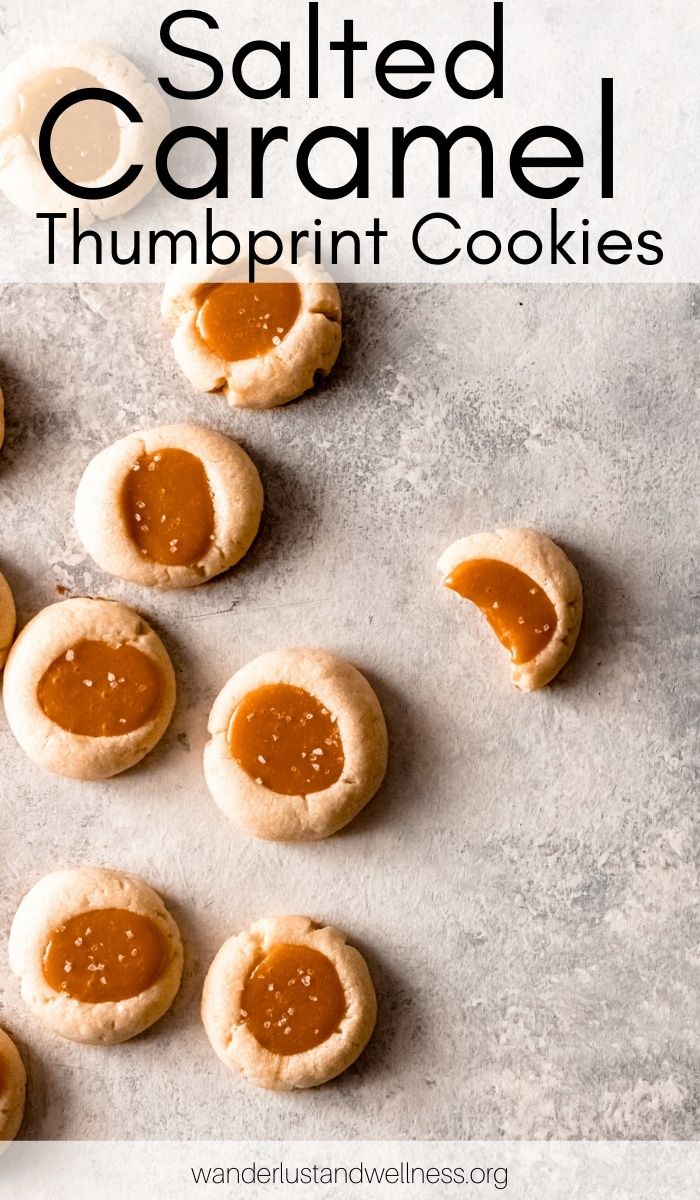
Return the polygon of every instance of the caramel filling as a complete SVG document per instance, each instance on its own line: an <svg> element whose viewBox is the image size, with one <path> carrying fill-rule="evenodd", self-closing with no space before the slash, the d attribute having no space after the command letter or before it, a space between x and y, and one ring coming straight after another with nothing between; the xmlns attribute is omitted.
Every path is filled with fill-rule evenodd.
<svg viewBox="0 0 700 1200"><path fill-rule="evenodd" d="M197 316L197 327L202 338L210 350L226 362L230 362L261 357L273 351L287 336L298 316L301 305L301 290L290 278L289 282L237 282L217 284L208 289Z"/></svg>
<svg viewBox="0 0 700 1200"><path fill-rule="evenodd" d="M324 790L339 780L344 764L344 755L338 727L332 715L319 701L304 689L286 684L271 684L259 688L247 694L236 709L229 728L229 745L231 753L239 764L258 784L282 795L304 795Z"/></svg>
<svg viewBox="0 0 700 1200"><path fill-rule="evenodd" d="M144 558L163 564L191 566L203 558L210 549L214 538L214 512L211 492L205 469L200 459L187 451L171 448L149 454L142 454L128 473L123 484L121 500L124 518L130 536Z"/></svg>
<svg viewBox="0 0 700 1200"><path fill-rule="evenodd" d="M241 1017L260 1045L274 1054L289 1055L306 1052L321 1044L337 1031L346 1012L346 997L335 967L325 955L306 945L281 944L273 947L255 967L246 982L241 999Z"/></svg>
<svg viewBox="0 0 700 1200"><path fill-rule="evenodd" d="M118 908L91 910L71 918L52 932L44 953L43 970L45 978L50 987L84 1003L94 1003L125 1000L143 993L159 978L167 963L168 949L164 935L151 919L141 914Z"/></svg>
<svg viewBox="0 0 700 1200"><path fill-rule="evenodd" d="M484 614L499 640L510 651L512 662L519 664L529 662L547 646L554 634L557 621L555 609L545 592L524 573L507 563L493 559L477 559L461 563L445 581L445 585L474 603Z"/></svg>
<svg viewBox="0 0 700 1200"><path fill-rule="evenodd" d="M163 695L163 681L161 671L153 660L131 645L114 646L104 641L83 640L78 642L51 663L39 682L37 693L39 704L47 717L70 733L98 737L119 736L136 730L152 718L158 709Z"/></svg>
<svg viewBox="0 0 700 1200"><path fill-rule="evenodd" d="M116 162L120 148L120 130L114 108L103 101L84 101L67 110L56 122L51 141L52 155L57 168L67 179L77 183L92 182L104 175ZM103 87L96 78L80 69L66 68L45 73L27 85L19 94L20 114L16 129L38 148L39 134L44 118L56 102L68 94L79 89Z"/></svg>

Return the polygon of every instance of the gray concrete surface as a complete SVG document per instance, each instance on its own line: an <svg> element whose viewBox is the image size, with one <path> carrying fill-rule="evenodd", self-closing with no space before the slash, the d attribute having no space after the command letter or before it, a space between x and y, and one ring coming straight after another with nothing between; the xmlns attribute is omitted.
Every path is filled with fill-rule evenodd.
<svg viewBox="0 0 700 1200"><path fill-rule="evenodd" d="M0 288L0 378L7 394L7 441L0 457L0 565L14 587L22 623L65 590L122 597L157 623L177 665L180 698L171 730L143 765L108 783L79 785L43 774L28 763L0 717L0 1022L18 1039L29 1070L27 1138L155 1137L692 1138L698 1135L698 840L692 776L692 542L695 532L692 414L697 400L699 291L689 287L345 288L346 344L335 376L314 395L275 413L229 413L219 399L195 395L177 368L159 326L157 289L87 287ZM391 732L391 766L383 791L347 831L322 845L284 847L247 840L231 830L205 791L200 764L208 707L236 667L264 649L295 643L322 644L351 658L372 680L385 708ZM72 526L72 499L82 468L94 451L135 427L178 419L200 420L239 437L260 467L267 494L265 526L250 555L236 571L195 592L160 596L105 578L85 556ZM188 946L185 982L172 1011L149 1033L119 1048L94 1048L64 1043L39 1027L23 1007L7 965L6 936L14 909L26 888L53 866L104 863L141 873L168 898ZM378 1033L354 1069L324 1089L292 1096L258 1092L228 1075L210 1050L197 1014L202 977L221 940L257 915L297 910L343 926L367 955L381 997ZM528 698L511 690L504 654L474 610L437 591L433 564L455 536L502 523L533 523L561 542L580 569L587 605L579 649L556 684Z"/></svg>

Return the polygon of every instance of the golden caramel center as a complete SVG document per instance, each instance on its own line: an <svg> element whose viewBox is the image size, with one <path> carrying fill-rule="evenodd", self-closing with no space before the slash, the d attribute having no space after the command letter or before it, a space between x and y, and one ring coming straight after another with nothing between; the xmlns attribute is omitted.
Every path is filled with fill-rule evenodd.
<svg viewBox="0 0 700 1200"><path fill-rule="evenodd" d="M479 607L500 641L510 651L512 662L519 664L529 662L547 646L554 634L557 622L555 609L545 592L524 573L507 563L493 559L478 559L463 562L446 578L445 585Z"/></svg>
<svg viewBox="0 0 700 1200"><path fill-rule="evenodd" d="M141 914L118 908L107 908L87 911L66 921L52 932L44 953L43 970L45 978L50 987L84 1003L94 1003L125 1000L143 993L158 979L167 964L168 948L164 935L151 919Z"/></svg>
<svg viewBox="0 0 700 1200"><path fill-rule="evenodd" d="M329 710L304 689L286 684L271 684L259 688L247 694L237 707L229 727L229 748L236 761L258 784L283 795L304 795L325 790L340 778L344 765L344 754L337 724Z"/></svg>
<svg viewBox="0 0 700 1200"><path fill-rule="evenodd" d="M301 305L301 290L290 278L290 282L237 282L216 284L207 290L197 316L197 327L202 338L210 350L225 361L230 362L261 357L273 351L287 336L298 316Z"/></svg>
<svg viewBox="0 0 700 1200"><path fill-rule="evenodd" d="M272 948L252 971L244 987L241 1002L241 1017L260 1045L274 1054L291 1055L311 1050L325 1041L338 1030L346 1011L346 996L334 965L325 955L306 945L281 944Z"/></svg>
<svg viewBox="0 0 700 1200"><path fill-rule="evenodd" d="M37 691L38 702L47 717L70 733L98 737L118 736L134 731L153 718L159 707L163 693L163 679L159 666L148 656L131 645L114 646L106 642L86 639L75 644L52 662L40 680Z"/></svg>
<svg viewBox="0 0 700 1200"><path fill-rule="evenodd" d="M66 178L77 183L93 182L106 173L116 162L120 148L120 131L114 108L105 102L88 100L75 105L64 113L55 124L51 142L52 153L55 164ZM67 68L45 73L30 83L19 93L20 113L17 130L37 147L41 126L46 115L56 102L71 92L81 89L103 87L95 77L79 69Z"/></svg>
<svg viewBox="0 0 700 1200"><path fill-rule="evenodd" d="M129 535L144 558L161 564L190 566L201 560L211 548L214 537L215 522L212 495L204 465L198 457L182 449L168 448L154 453L141 455L126 475L121 494L122 511Z"/></svg>

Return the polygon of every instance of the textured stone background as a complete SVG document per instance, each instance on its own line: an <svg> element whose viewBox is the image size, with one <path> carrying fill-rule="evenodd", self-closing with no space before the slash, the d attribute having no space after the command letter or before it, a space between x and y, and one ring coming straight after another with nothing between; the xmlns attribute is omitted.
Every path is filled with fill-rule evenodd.
<svg viewBox="0 0 700 1200"><path fill-rule="evenodd" d="M180 374L159 325L157 289L89 287L0 288L0 378L6 390L8 430L0 461L1 565L16 592L21 622L66 590L115 596L136 605L161 631L177 667L180 699L171 729L145 763L109 783L77 785L32 769L0 720L0 1020L19 1041L30 1073L26 1137L477 1137L690 1138L698 1135L698 849L691 738L693 473L692 422L697 393L699 292L691 288L617 287L345 288L346 342L337 372L315 395L273 413L229 413L218 398L196 396ZM207 710L219 687L238 666L264 649L295 643L321 644L350 657L376 685L391 728L391 764L385 787L349 830L322 845L277 847L233 833L205 791L200 764ZM240 438L260 467L267 495L265 527L247 560L233 573L195 592L159 596L106 578L85 558L72 525L72 499L82 468L94 451L132 428L175 419L201 420ZM111 1049L76 1046L45 1033L22 1008L4 945L21 894L48 869L78 862L113 865L142 874L165 895L182 928L188 953L184 986L171 1012L145 1036ZM260 914L296 910L344 926L367 955L381 997L377 1035L355 1068L322 1090L291 1096L259 1092L229 1076L210 1050L197 1014L203 974L223 938ZM474 610L436 588L434 561L453 537L502 523L533 523L561 542L581 570L587 612L577 654L554 685L528 698L510 689L506 657Z"/></svg>

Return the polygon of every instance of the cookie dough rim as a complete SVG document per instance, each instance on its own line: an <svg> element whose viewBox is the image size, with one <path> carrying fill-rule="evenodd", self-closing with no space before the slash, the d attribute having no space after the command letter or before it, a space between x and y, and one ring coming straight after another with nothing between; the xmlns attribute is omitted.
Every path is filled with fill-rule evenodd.
<svg viewBox="0 0 700 1200"><path fill-rule="evenodd" d="M180 986L184 958L181 936L177 925L159 895L143 880L130 874L106 868L78 867L55 871L40 879L21 900L11 926L7 953L12 973L20 979L20 996L31 1012L56 1033L69 1040L91 1044L116 1044L136 1036L158 1020L170 1007ZM163 934L171 954L167 966L148 989L124 1000L87 1003L54 990L45 979L42 964L47 942L55 929L70 918L101 908L120 908L149 917Z"/></svg>
<svg viewBox="0 0 700 1200"><path fill-rule="evenodd" d="M528 692L541 688L551 681L567 662L574 649L582 621L582 589L578 572L561 548L546 535L530 528L504 528L470 535L454 542L443 552L437 564L443 586L447 577L462 563L479 558L490 558L509 563L530 577L545 593L555 609L558 625L550 642L530 661L520 664L510 663L511 680L521 691Z"/></svg>
<svg viewBox="0 0 700 1200"><path fill-rule="evenodd" d="M295 265L286 257L274 267L292 276L301 292L300 311L291 329L278 346L261 357L227 362L207 347L197 327L201 290L240 276L247 260L243 260L232 273L232 267L175 268L166 283L162 301L162 313L165 324L173 331L172 344L176 360L194 387L206 392L221 392L232 407L271 408L288 403L313 387L316 373L327 375L337 359L342 339L342 305L337 287L331 276L314 265L312 254L305 254Z"/></svg>
<svg viewBox="0 0 700 1200"><path fill-rule="evenodd" d="M26 1094L26 1071L18 1049L14 1041L4 1030L0 1028L0 1155L4 1152L8 1145L16 1136L23 1120Z"/></svg>
<svg viewBox="0 0 700 1200"><path fill-rule="evenodd" d="M211 796L230 821L253 836L269 841L312 841L328 837L350 822L375 795L385 775L388 753L388 737L385 719L378 699L368 681L352 664L326 651L308 648L290 648L263 653L243 666L226 683L213 703L208 724L210 738L204 749L204 774ZM305 689L330 711L338 726L344 757L342 774L330 787L305 795L283 795L256 783L229 753L228 731L238 706L249 693L264 685L285 683Z"/></svg>
<svg viewBox="0 0 700 1200"><path fill-rule="evenodd" d="M227 1067L260 1087L284 1091L307 1088L323 1084L346 1070L365 1049L375 1027L377 1010L376 994L366 962L358 950L347 944L346 934L331 926L321 926L304 916L264 917L244 931L229 938L217 952L205 979L201 1009L203 1023L212 1048ZM242 993L249 976L258 961L277 944L307 945L324 954L334 965L346 996L346 1012L337 1031L311 1050L288 1056L277 1055L260 1045L240 1015Z"/></svg>
<svg viewBox="0 0 700 1200"><path fill-rule="evenodd" d="M79 209L81 225L122 215L137 205L158 182L154 151L171 128L170 115L166 103L156 88L128 58L105 44L91 41L64 41L35 47L8 65L0 75L0 188L15 207L33 216L40 207L47 211L67 206ZM143 163L138 179L117 196L104 199L80 199L62 190L47 176L31 142L21 133L12 131L12 125L19 119L18 92L46 72L62 69L77 69L93 75L104 88L115 91L133 104L144 120L133 124L120 109L113 109L120 131L119 155L108 171L85 186L98 187L116 181L132 163Z"/></svg>
<svg viewBox="0 0 700 1200"><path fill-rule="evenodd" d="M33 762L58 775L83 780L108 778L136 764L157 744L171 721L176 694L174 668L160 637L136 611L117 601L104 599L72 598L48 606L35 615L18 636L8 656L4 677L3 696L8 723L19 745ZM113 736L99 737L70 733L48 718L39 704L37 690L41 678L51 663L78 641L92 638L119 644L129 644L145 653L161 670L163 693L158 710L150 720L129 733Z"/></svg>
<svg viewBox="0 0 700 1200"><path fill-rule="evenodd" d="M257 468L243 447L222 433L202 426L178 423L135 431L99 451L87 465L79 483L75 500L75 522L77 531L88 553L101 569L109 574L143 586L176 589L194 587L224 572L241 560L251 547L259 528L264 500L263 488ZM141 454L150 454L167 449L183 449L199 458L205 471L213 502L215 540L205 555L196 564L170 566L141 556L129 534L121 503L121 492L130 469Z"/></svg>
<svg viewBox="0 0 700 1200"><path fill-rule="evenodd" d="M16 624L16 610L13 593L5 577L0 572L0 670L4 667L14 639Z"/></svg>

